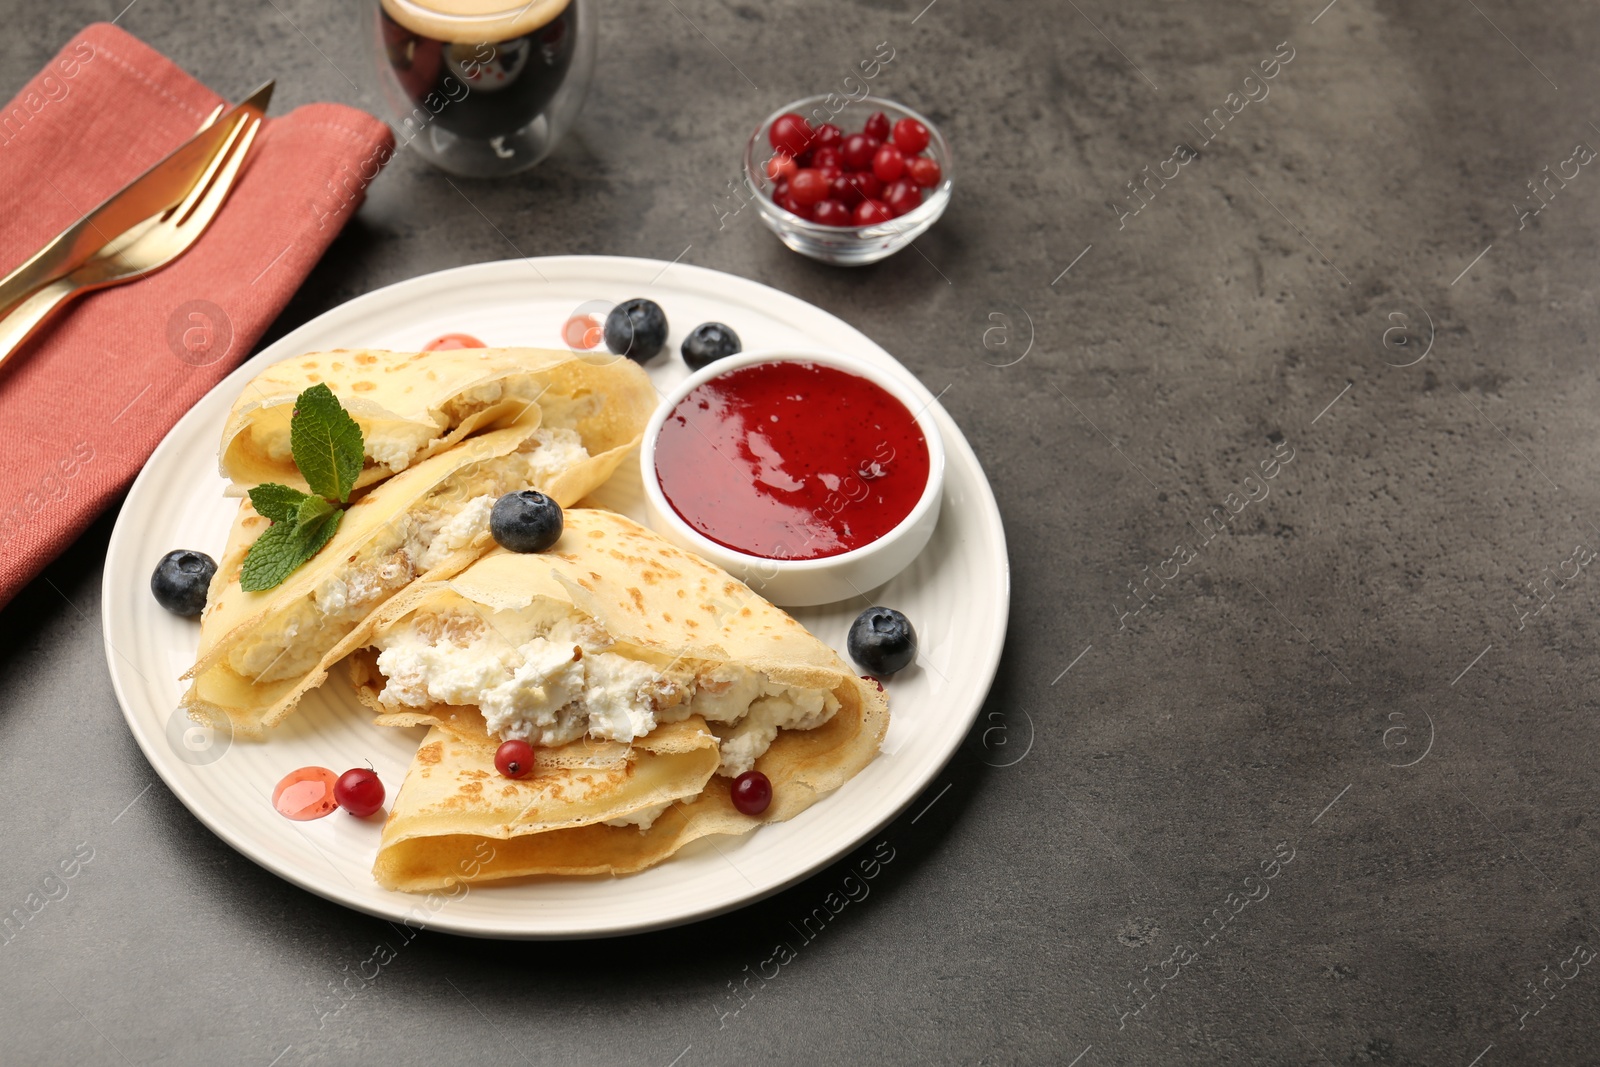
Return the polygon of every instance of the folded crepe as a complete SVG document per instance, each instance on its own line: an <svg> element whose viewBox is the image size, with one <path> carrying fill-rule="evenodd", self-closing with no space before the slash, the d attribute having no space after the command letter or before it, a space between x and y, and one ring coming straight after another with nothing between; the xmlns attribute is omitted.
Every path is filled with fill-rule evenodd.
<svg viewBox="0 0 1600 1067"><path fill-rule="evenodd" d="M447 581L418 582L389 601L352 633L350 667L359 695L387 726L430 726L385 824L374 875L386 887L409 891L540 874L624 874L651 867L702 836L739 834L801 813L861 770L875 756L889 720L883 688L856 676L829 647L732 577L618 514L583 507L567 511L563 537L544 554L494 550ZM732 779L751 768L772 781L772 804L758 817L743 815L731 804ZM534 743L536 768L524 779L506 779L494 765L496 747L514 737Z"/></svg>
<svg viewBox="0 0 1600 1067"><path fill-rule="evenodd" d="M331 541L275 589L245 592L238 581L246 551L268 524L246 500L242 504L208 593L197 662L183 677L195 679L182 703L197 720L212 722L225 713L235 731L251 737L277 724L351 647L344 642L366 616L415 578L438 579L455 573L492 546L487 524L494 501L504 493L532 487L568 506L601 485L639 441L655 400L654 389L640 368L619 371L604 390L594 388L584 360L569 360L546 368L553 381L545 423L526 420L469 439L412 466L356 497Z"/></svg>
<svg viewBox="0 0 1600 1067"><path fill-rule="evenodd" d="M654 404L655 397L644 371L624 358L532 349L509 348L433 351L416 353L355 349L313 353L275 363L250 382L237 399L225 425L219 455L220 472L231 481L229 495L239 495L266 481L307 489L294 462L290 444L290 420L298 394L313 384L326 383L362 429L366 456L355 489L371 485L443 451L472 434L523 423L579 430L578 421L600 417L628 421L642 403Z"/></svg>

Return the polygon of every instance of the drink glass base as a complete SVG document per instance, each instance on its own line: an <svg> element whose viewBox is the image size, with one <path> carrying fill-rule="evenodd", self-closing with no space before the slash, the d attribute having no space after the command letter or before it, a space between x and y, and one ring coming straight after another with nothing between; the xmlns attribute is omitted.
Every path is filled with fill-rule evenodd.
<svg viewBox="0 0 1600 1067"><path fill-rule="evenodd" d="M526 126L512 134L487 140L465 138L440 128L430 129L409 144L433 166L456 176L487 178L508 176L529 169L545 159L554 148L557 139L551 136L551 125L545 115L539 115Z"/></svg>

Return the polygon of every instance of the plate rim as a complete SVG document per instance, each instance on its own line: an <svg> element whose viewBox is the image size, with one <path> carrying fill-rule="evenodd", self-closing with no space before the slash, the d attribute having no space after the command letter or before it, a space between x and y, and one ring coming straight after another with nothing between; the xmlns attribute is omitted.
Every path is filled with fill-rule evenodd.
<svg viewBox="0 0 1600 1067"><path fill-rule="evenodd" d="M664 274L667 268L706 275L708 281L732 282L761 291L762 298L796 303L839 322L891 360L897 372L926 397L930 406L953 433L944 433L946 452L959 451L977 473L982 497L980 517L1000 550L999 624L978 657L966 657L977 664L984 683L972 707L962 713L964 729L951 732L928 776L845 847L828 850L771 885L690 911L597 927L556 931L510 930L449 916L443 907L414 928L484 939L523 940L568 940L618 937L692 924L743 908L799 884L854 850L900 816L943 771L972 728L993 687L1009 629L1011 570L1003 520L988 477L965 435L928 388L900 360L855 326L824 308L752 278L698 265L638 257L575 254L569 255L512 258L459 265L389 283L328 308L250 356L214 385L164 435L126 491L107 545L101 585L101 636L113 691L126 726L149 765L186 810L222 841L260 868L334 904L387 921L407 921L400 908L389 912L358 899L343 897L302 877L292 866L277 863L252 850L250 839L223 825L187 787L138 726L116 662L123 657L112 642L113 560L123 540L132 537L128 506L169 449L178 449L178 434L214 394L227 388L234 392L262 369L297 354L300 336L317 333L331 315L358 313L362 307L404 295L407 289L425 290L477 273L495 281L508 268L532 266L547 285L539 266L548 264L556 274L560 267L603 264ZM400 894L405 900L424 899L414 894Z"/></svg>

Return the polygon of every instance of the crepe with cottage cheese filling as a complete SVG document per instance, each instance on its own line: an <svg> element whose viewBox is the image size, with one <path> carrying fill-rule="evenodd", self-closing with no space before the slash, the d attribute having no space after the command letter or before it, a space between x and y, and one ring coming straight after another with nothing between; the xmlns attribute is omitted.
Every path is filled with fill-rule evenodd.
<svg viewBox="0 0 1600 1067"><path fill-rule="evenodd" d="M290 420L298 395L313 384L326 384L362 429L365 457L354 488L370 486L441 452L469 435L518 423L579 430L578 422L598 414L598 397L626 412L655 399L644 371L627 359L536 349L504 348L433 351L416 353L357 349L320 352L284 360L267 368L243 389L225 424L219 456L220 471L230 482L229 495L241 495L255 485L271 481L304 490L307 486L294 463L290 442Z"/></svg>
<svg viewBox="0 0 1600 1067"><path fill-rule="evenodd" d="M522 424L477 436L407 469L359 496L346 512L333 539L275 589L247 593L238 582L244 555L269 523L244 500L208 593L196 665L183 676L195 680L182 702L197 719L212 722L225 714L235 731L250 737L277 724L350 648L343 644L365 617L416 578L446 578L493 546L487 527L493 504L503 493L533 487L567 506L602 484L638 442L655 394L586 411L587 400L575 396L566 409L580 429Z"/></svg>
<svg viewBox="0 0 1600 1067"><path fill-rule="evenodd" d="M567 510L563 537L545 553L519 554L496 549L447 581L418 583L375 612L351 639L366 646L349 660L358 693L387 726L431 725L384 829L374 877L387 887L421 892L451 884L541 874L623 874L653 866L700 836L746 833L765 822L787 820L837 788L872 760L888 724L887 700L880 686L857 677L830 649L791 618L724 572L621 516L594 508ZM773 800L761 816L742 815L731 803L731 780L749 769L760 769L772 782ZM531 740L538 765L527 779L511 780L497 773L493 754L502 740ZM569 759L600 747L627 764L603 775L574 769ZM662 743L688 744L692 737L711 751L667 765L659 757Z"/></svg>

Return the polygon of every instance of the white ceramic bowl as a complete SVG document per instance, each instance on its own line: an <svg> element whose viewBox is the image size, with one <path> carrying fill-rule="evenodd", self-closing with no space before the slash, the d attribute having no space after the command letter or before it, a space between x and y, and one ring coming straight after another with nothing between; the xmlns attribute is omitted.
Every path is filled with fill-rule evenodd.
<svg viewBox="0 0 1600 1067"><path fill-rule="evenodd" d="M931 538L939 517L945 468L945 453L939 431L926 401L899 377L841 353L823 350L784 349L743 353L719 360L688 377L667 394L647 426L641 452L641 470L650 527L670 541L719 565L777 606L798 607L830 603L864 595L893 578L916 558ZM776 560L741 552L708 539L680 516L667 501L656 475L655 452L659 431L678 403L700 384L739 368L778 361L815 363L840 369L871 381L897 399L912 414L927 444L929 463L928 481L917 503L898 525L868 545L840 554L815 559Z"/></svg>

